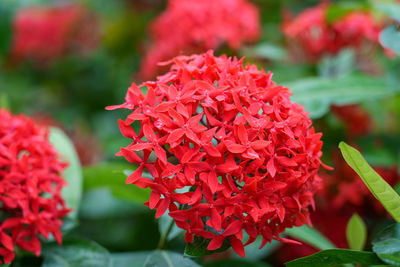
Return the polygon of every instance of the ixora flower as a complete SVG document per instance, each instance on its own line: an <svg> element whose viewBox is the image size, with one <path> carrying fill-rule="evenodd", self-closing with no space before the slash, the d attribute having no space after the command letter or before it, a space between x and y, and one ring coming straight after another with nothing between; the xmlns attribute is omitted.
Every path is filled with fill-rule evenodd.
<svg viewBox="0 0 400 267"><path fill-rule="evenodd" d="M290 48L295 56L305 57L305 61L316 62L325 54L335 54L345 47L362 48L370 48L372 44L379 44L379 34L382 29L383 24L374 19L372 15L368 12L362 11L353 11L331 22L327 20L327 13L330 5L324 3L313 7L307 8L296 17L292 18L288 15L282 26L283 32L289 43Z"/></svg>
<svg viewBox="0 0 400 267"><path fill-rule="evenodd" d="M45 6L33 6L20 9L15 16L13 23L13 39L11 53L13 60L18 62L22 60L29 60L33 61L37 64L42 65L49 63L72 52L83 54L94 49L97 45L99 37L98 24L96 17L81 5L77 4L66 4L64 3Z"/></svg>
<svg viewBox="0 0 400 267"><path fill-rule="evenodd" d="M253 65L243 66L243 59L216 57L211 50L205 54L177 57L168 63L173 63L169 72L153 81L149 81L139 85L133 84L128 90L125 103L107 109L128 109L133 111L124 121L119 121L120 130L124 136L132 140L130 145L121 149L117 156L123 156L130 162L139 164L137 170L128 177L126 183L152 189L149 201L144 204L155 210L157 219L168 210L178 227L186 230L185 239L187 243L194 241L194 235L210 240L207 250L217 250L226 239L240 256L244 256L244 246L253 242L261 234L263 238L263 246L273 239L292 242L279 236L286 228L309 223L310 208L314 206L313 197L315 191L319 189L321 182L317 172L321 164L321 134L314 131L311 121L301 105L290 102L290 89L274 84L271 72L266 73ZM133 130L132 124L139 122L141 126L139 133ZM145 168L153 178L147 178L142 174ZM249 236L249 240L243 240L243 229ZM143 95L142 90L147 89L147 94Z"/></svg>
<svg viewBox="0 0 400 267"><path fill-rule="evenodd" d="M215 49L223 44L227 44L232 49L237 49L241 47L242 43L257 40L260 35L261 29L258 10L253 4L246 0L169 0L167 8L151 25L151 38L153 42L142 63L140 76L144 79L152 78L156 74L158 69L157 64L183 53L190 54L195 52L199 53L204 52L210 49Z"/></svg>
<svg viewBox="0 0 400 267"><path fill-rule="evenodd" d="M59 244L63 241L60 229L62 225L62 219L70 210L66 208L60 192L65 183L60 174L67 164L59 162L57 153L48 141L48 130L37 125L30 119L22 115L14 116L4 109L0 109L0 197L2 217L0 224L0 254L4 263L10 263L15 257L14 247L17 246L26 251L34 252L36 256L40 256L41 248L40 237L48 238L51 233Z"/></svg>

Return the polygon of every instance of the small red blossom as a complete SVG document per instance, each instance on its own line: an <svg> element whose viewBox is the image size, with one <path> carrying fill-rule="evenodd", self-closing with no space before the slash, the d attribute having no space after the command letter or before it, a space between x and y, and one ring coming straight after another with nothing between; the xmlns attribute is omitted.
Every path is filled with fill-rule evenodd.
<svg viewBox="0 0 400 267"><path fill-rule="evenodd" d="M134 83L128 90L125 103L107 109L128 109L133 112L123 121L119 121L120 130L125 137L132 140L131 144L121 149L117 156L123 156L130 162L139 164L138 169L128 177L126 183L152 189L149 201L144 204L155 210L157 219L168 210L178 227L186 230L185 242L193 242L194 235L211 240L207 249L216 251L227 238L237 254L244 256L244 246L253 242L261 234L263 238L262 247L273 239L291 242L278 236L287 228L309 223L310 209L314 206L313 195L319 189L321 182L317 172L321 163L321 134L314 131L311 121L302 106L291 102L289 89L275 84L272 80L272 74L259 69L254 65L243 66L243 59L216 57L211 50L205 54L175 57L169 72L153 81L145 82L139 86ZM140 121L141 127L139 132L134 131L131 124ZM243 230L251 237L243 245ZM146 168L153 178L144 177L143 172ZM156 156L155 160L150 157L153 152ZM146 88L147 94L141 92Z"/></svg>
<svg viewBox="0 0 400 267"><path fill-rule="evenodd" d="M293 19L290 15L286 15L286 19L282 26L283 32L287 39L293 55L309 62L317 62L324 54L335 54L344 48L352 47L357 49L364 48L369 48L368 44L379 44L379 34L383 27L383 24L374 19L372 15L368 12L360 11L353 11L332 22L327 21L327 13L329 8L329 4L323 3L314 7L308 8L303 11Z"/></svg>
<svg viewBox="0 0 400 267"><path fill-rule="evenodd" d="M97 45L99 38L98 22L94 14L85 9L82 5L76 4L67 4L63 3L45 6L33 6L24 8L19 10L16 15L13 22L13 38L11 52L13 59L18 62L22 60L30 60L41 66L49 63L72 52L84 54L94 49Z"/></svg>
<svg viewBox="0 0 400 267"><path fill-rule="evenodd" d="M158 63L179 55L181 53L187 54L204 52L210 49L216 49L220 46L226 43L229 47L236 50L241 47L242 43L257 40L261 33L261 29L258 10L253 4L246 0L169 0L167 8L151 25L151 38L153 43L147 53L141 65L141 71L140 76L144 79L153 78L157 73L158 67Z"/></svg>
<svg viewBox="0 0 400 267"><path fill-rule="evenodd" d="M2 263L9 263L15 258L14 246L34 253L39 257L41 250L40 236L47 239L51 233L58 243L62 242L61 226L63 217L69 212L61 195L61 190L66 182L59 176L67 165L59 162L57 153L48 141L48 133L46 129L37 125L30 119L22 115L14 116L4 109L0 109L0 192L1 210L4 215L0 225L0 253Z"/></svg>

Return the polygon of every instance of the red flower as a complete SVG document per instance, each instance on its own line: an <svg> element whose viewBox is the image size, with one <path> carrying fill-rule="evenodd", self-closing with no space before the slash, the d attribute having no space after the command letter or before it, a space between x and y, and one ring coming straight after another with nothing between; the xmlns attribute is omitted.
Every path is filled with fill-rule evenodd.
<svg viewBox="0 0 400 267"><path fill-rule="evenodd" d="M331 109L333 114L337 116L339 120L343 122L346 128L347 133L353 136L364 135L369 133L371 129L372 123L372 119L370 114L364 109L360 105L352 104L354 105L338 106L332 106Z"/></svg>
<svg viewBox="0 0 400 267"><path fill-rule="evenodd" d="M210 49L215 49L225 43L231 48L236 50L241 46L243 42L258 40L261 30L258 11L255 6L245 0L169 0L167 8L152 24L151 31L151 36L153 43L143 61L141 68L141 77L144 79L152 78L157 72L157 63L167 60L182 53L190 54L194 52L204 52Z"/></svg>
<svg viewBox="0 0 400 267"><path fill-rule="evenodd" d="M335 54L342 49L348 47L358 48L363 47L368 47L366 43L375 44L379 44L379 34L383 26L380 22L375 21L370 13L361 11L354 11L332 22L327 21L327 13L329 8L328 4L323 3L314 7L306 9L294 18L287 17L283 25L283 32L287 39L293 55L301 58L310 62L316 62L325 54Z"/></svg>
<svg viewBox="0 0 400 267"><path fill-rule="evenodd" d="M47 239L51 233L60 244L62 240L61 230L62 218L68 213L61 195L61 189L66 183L59 175L67 165L59 162L57 153L48 141L48 134L46 129L39 127L30 119L22 115L14 116L2 108L0 114L0 200L2 204L1 210L3 217L0 227L0 254L4 263L10 263L14 257L14 245L24 250L33 252L39 257L41 250L41 244L38 237L42 236Z"/></svg>
<svg viewBox="0 0 400 267"><path fill-rule="evenodd" d="M324 190L320 192L332 208L339 209L349 206L353 206L357 208L359 213L363 213L363 209L367 213L375 212L382 213L384 210L381 204L377 201L376 201L371 193L359 176L350 168L339 154L338 152L333 155L333 160L335 171L330 174L322 174L324 183ZM397 171L397 165L389 168L379 167L373 167L392 187L400 181Z"/></svg>
<svg viewBox="0 0 400 267"><path fill-rule="evenodd" d="M94 49L98 42L98 23L94 15L88 11L83 6L76 4L57 4L46 6L35 6L24 8L18 11L14 19L13 28L12 56L16 61L27 60L31 60L38 64L43 65L68 54L73 51L80 53L85 53Z"/></svg>
<svg viewBox="0 0 400 267"><path fill-rule="evenodd" d="M311 122L302 106L291 102L289 89L274 83L270 72L266 73L253 65L243 66L243 61L235 58L215 57L211 50L207 54L176 57L169 72L153 81L146 82L138 86L134 83L128 90L125 103L108 109L126 108L133 111L125 121L120 121L120 128L123 135L133 142L123 149L116 155L123 156L130 162L139 164L139 168L127 178L127 182L143 188L151 188L152 192L147 206L157 210L155 217L159 217L169 209L169 214L180 228L186 230L186 242L193 242L193 234L210 240L208 250L218 249L225 239L229 240L233 248L239 255L244 256L242 239L244 230L251 236L244 245L252 243L258 235L263 235L263 246L273 239L287 241L279 236L286 228L309 223L309 210L313 205L313 194L320 186L320 179L317 174L320 164L322 142L320 133L315 133ZM141 125L140 133L135 132L130 125L137 120ZM146 168L153 178L142 177ZM149 156L153 152L157 157L153 162ZM142 91L146 88L148 93L144 96Z"/></svg>

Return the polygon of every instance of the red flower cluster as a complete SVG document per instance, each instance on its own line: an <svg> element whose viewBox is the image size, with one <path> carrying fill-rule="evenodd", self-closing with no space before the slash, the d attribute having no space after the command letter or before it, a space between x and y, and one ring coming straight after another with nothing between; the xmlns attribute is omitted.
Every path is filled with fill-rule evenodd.
<svg viewBox="0 0 400 267"><path fill-rule="evenodd" d="M337 153L333 155L333 160L335 171L331 174L322 174L324 182L324 190L320 192L332 208L340 209L350 205L359 208L365 208L367 212L383 212L384 210L382 205L377 201L376 201L371 193L360 178L346 163L340 155ZM396 185L400 181L396 165L390 168L377 167L373 168L392 186ZM361 214L363 210L356 210ZM371 210L371 206L375 208Z"/></svg>
<svg viewBox="0 0 400 267"><path fill-rule="evenodd" d="M60 192L65 182L59 175L67 165L59 162L57 153L47 139L47 130L36 125L31 119L21 115L13 116L3 108L0 112L0 197L2 216L2 220L0 224L0 254L4 263L8 263L12 261L15 255L14 250L15 245L24 250L33 252L39 257L41 250L40 235L47 239L51 233L60 244L62 240L60 228L62 224L61 219L70 211L66 208Z"/></svg>
<svg viewBox="0 0 400 267"><path fill-rule="evenodd" d="M287 228L309 223L309 208L314 206L313 194L320 186L321 182L317 174L320 164L322 142L320 133L315 133L311 122L302 106L291 102L289 89L274 83L270 72L266 73L253 65L243 66L243 61L235 58L217 57L210 51L205 54L174 58L170 72L158 77L156 81L145 82L139 86L133 84L128 90L125 103L108 109L123 108L133 110L126 120L119 123L122 134L133 142L123 149L116 155L123 156L130 162L139 164L138 169L128 177L126 183L153 189L147 206L157 210L156 217L161 217L169 208L169 214L180 228L186 230L185 241L192 242L195 235L211 240L207 249L216 251L227 238L238 255L245 256L242 240L244 229L250 237L244 245L252 243L259 234L263 236L263 246L273 239L289 241L278 236ZM139 121L142 127L139 133L133 131L131 124ZM146 168L153 178L142 177ZM151 160L151 153L156 154L156 160ZM141 91L146 88L148 93L144 96Z"/></svg>
<svg viewBox="0 0 400 267"><path fill-rule="evenodd" d="M364 135L369 133L371 129L372 124L372 120L371 116L367 111L357 104L352 105L338 106L331 106L331 110L334 115L338 117L339 120L343 122L346 128L347 135L355 136Z"/></svg>
<svg viewBox="0 0 400 267"><path fill-rule="evenodd" d="M85 53L94 49L98 42L99 37L98 22L94 15L88 11L83 6L76 4L57 4L55 5L40 7L42 6L29 7L19 10L14 19L13 26L13 31L12 56L14 60L19 61L28 59L33 61L37 64L43 65L61 57L66 55L71 52Z"/></svg>
<svg viewBox="0 0 400 267"><path fill-rule="evenodd" d="M321 5L306 9L294 18L288 18L283 24L283 32L287 38L291 49L294 55L305 57L305 60L312 62L316 61L325 54L335 54L342 49L346 47L350 47L359 48L366 43L379 43L379 34L383 25L374 20L371 14L367 12L358 11L354 11L332 22L328 22L327 17L327 12L330 6L326 4L319 4Z"/></svg>
<svg viewBox="0 0 400 267"><path fill-rule="evenodd" d="M169 0L168 7L153 23L151 29L151 36L153 43L142 63L141 70L141 76L144 80L151 78L157 74L157 65L158 63L176 56L181 53L190 54L195 52L199 53L218 48L221 44L226 43L233 49L237 49L241 46L243 42L257 40L261 31L258 12L257 8L246 0Z"/></svg>

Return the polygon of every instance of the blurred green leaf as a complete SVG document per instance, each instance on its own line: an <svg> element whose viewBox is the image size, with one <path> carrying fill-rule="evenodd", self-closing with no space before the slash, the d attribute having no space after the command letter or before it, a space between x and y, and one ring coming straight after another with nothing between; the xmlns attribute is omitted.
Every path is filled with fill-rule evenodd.
<svg viewBox="0 0 400 267"><path fill-rule="evenodd" d="M355 213L350 219L347 226L346 231L347 240L349 245L349 248L355 250L363 250L364 247L367 239L367 229L365 224L361 217L357 214Z"/></svg>
<svg viewBox="0 0 400 267"><path fill-rule="evenodd" d="M304 226L290 228L285 231L286 234L293 237L314 247L321 250L327 249L331 249L335 248L334 244L325 237L314 228L311 228L311 227L307 225L302 225Z"/></svg>
<svg viewBox="0 0 400 267"><path fill-rule="evenodd" d="M242 259L235 259L219 260L214 262L208 263L203 266L208 267L240 267L244 266L249 267L270 267L272 266L264 262L259 261L255 262L249 262L247 259L247 253L246 255L246 260Z"/></svg>
<svg viewBox="0 0 400 267"><path fill-rule="evenodd" d="M161 250L154 251L138 252L120 253L116 253L112 254L112 258L114 266L123 267L151 267L155 266L182 267L201 267L197 263L187 258L185 258L180 254L174 252Z"/></svg>
<svg viewBox="0 0 400 267"><path fill-rule="evenodd" d="M166 212L158 219L158 223L160 234L161 236L165 236L167 233L168 231L168 236L165 237L166 241L170 240L174 238L183 232L183 230L182 229L177 227L172 218L168 214L168 212Z"/></svg>
<svg viewBox="0 0 400 267"><path fill-rule="evenodd" d="M345 160L348 164L361 178L371 192L382 204L385 208L392 216L397 222L400 222L400 197L397 193L379 174L375 172L372 168L365 160L359 151L343 142L340 142L339 147Z"/></svg>
<svg viewBox="0 0 400 267"><path fill-rule="evenodd" d="M253 58L264 59L268 60L281 61L285 59L286 57L286 50L283 48L279 46L273 44L267 43L260 43L260 44L242 49L241 54L242 55L246 57Z"/></svg>
<svg viewBox="0 0 400 267"><path fill-rule="evenodd" d="M336 78L350 74L355 68L355 55L354 50L350 49L342 49L337 55L331 56L326 56L319 62L318 67L319 76L327 78Z"/></svg>
<svg viewBox="0 0 400 267"><path fill-rule="evenodd" d="M44 258L43 267L68 267L72 266L77 267L111 267L113 266L110 254L107 250L98 244L93 241L82 239L75 238L71 238L63 241L63 245L54 244L45 246L43 252Z"/></svg>
<svg viewBox="0 0 400 267"><path fill-rule="evenodd" d="M273 240L269 244L265 245L262 249L259 249L262 243L262 237L258 237L255 242L252 243L244 247L245 251L246 259L246 261L251 262L256 262L270 255L279 247L280 243L279 241ZM232 256L237 259L244 259L236 253ZM248 236L245 232L244 236Z"/></svg>
<svg viewBox="0 0 400 267"><path fill-rule="evenodd" d="M75 219L78 213L81 200L82 192L82 176L81 165L73 144L66 134L61 130L51 126L50 131L49 140L60 154L61 155L61 159L69 164L65 170L63 176L68 184L62 190L62 194L66 202L67 206L74 210L69 214L69 217Z"/></svg>
<svg viewBox="0 0 400 267"><path fill-rule="evenodd" d="M113 195L118 198L137 204L142 204L149 200L150 195L150 191L147 189L143 189L133 185L128 185L125 183L127 176L124 172L133 170L137 167L128 164L114 163L103 163L96 165L91 166L83 168L84 183L84 187L85 191L94 189L99 188L109 188Z"/></svg>
<svg viewBox="0 0 400 267"><path fill-rule="evenodd" d="M228 239L225 239L222 245L219 249L210 251L211 250L207 250L207 247L211 240L200 237L195 236L193 242L191 243L186 243L184 254L185 255L187 256L198 257L206 255L210 255L218 252L222 252L230 248L230 243Z"/></svg>
<svg viewBox="0 0 400 267"><path fill-rule="evenodd" d="M400 22L400 4L395 2L372 1L373 7L378 10L395 20L399 22Z"/></svg>
<svg viewBox="0 0 400 267"><path fill-rule="evenodd" d="M326 17L328 22L333 22L354 11L359 10L367 10L370 6L366 4L359 1L344 1L346 2L342 2L335 4L331 4L328 9Z"/></svg>
<svg viewBox="0 0 400 267"><path fill-rule="evenodd" d="M389 87L388 83L384 79L362 75L351 75L343 77L330 79L319 77L301 79L293 82L286 83L285 86L289 87L293 93L291 100L305 106L305 110L310 112L310 118L319 118L326 114L332 104L339 105L343 105L363 102L368 101L376 101L376 100L391 96L396 93L395 89Z"/></svg>
<svg viewBox="0 0 400 267"><path fill-rule="evenodd" d="M8 110L10 110L8 98L6 94L2 93L0 93L0 108L4 108Z"/></svg>
<svg viewBox="0 0 400 267"><path fill-rule="evenodd" d="M327 250L321 251L307 257L300 258L289 262L284 264L288 267L298 267L311 266L326 267L340 265L350 263L368 264L369 265L380 264L384 263L377 257L376 253L351 250L341 249L329 249Z"/></svg>
<svg viewBox="0 0 400 267"><path fill-rule="evenodd" d="M390 26L386 28L380 33L380 40L383 45L393 51L398 55L400 55L400 31L399 31L397 26Z"/></svg>

